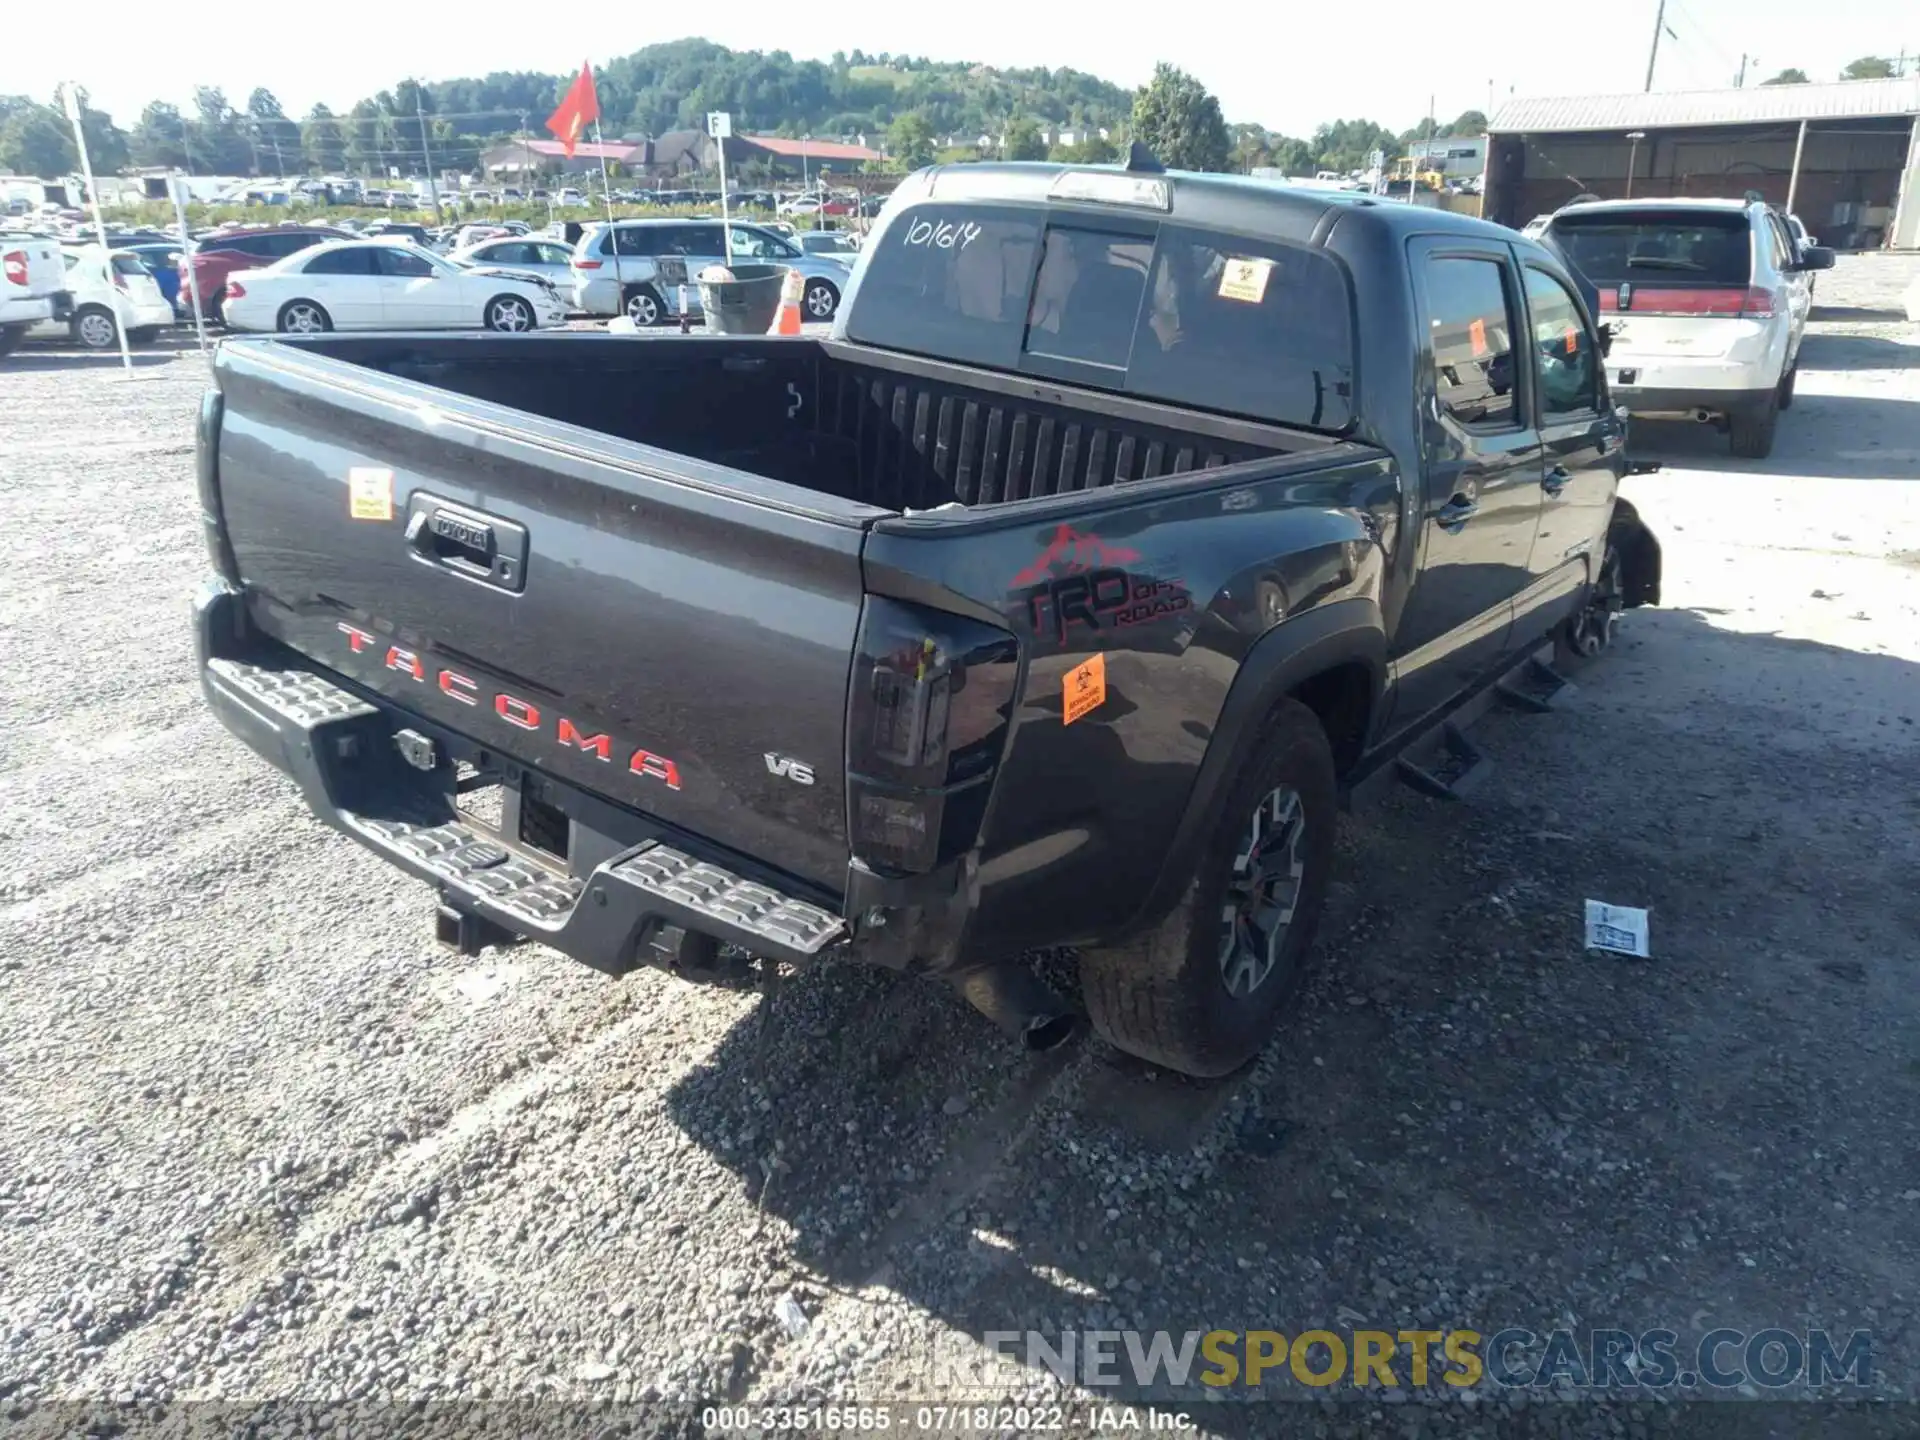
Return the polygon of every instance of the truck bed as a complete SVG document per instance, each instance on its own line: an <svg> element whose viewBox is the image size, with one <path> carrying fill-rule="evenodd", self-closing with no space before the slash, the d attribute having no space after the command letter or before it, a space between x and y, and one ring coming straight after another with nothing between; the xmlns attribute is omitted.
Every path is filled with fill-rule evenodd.
<svg viewBox="0 0 1920 1440"><path fill-rule="evenodd" d="M565 332L531 337L492 335L328 337L277 341L388 374L854 502L897 510L925 510L952 503L973 507L1110 486L1327 447L1331 438L1227 417L1211 417L1123 397L811 338L620 336Z"/></svg>

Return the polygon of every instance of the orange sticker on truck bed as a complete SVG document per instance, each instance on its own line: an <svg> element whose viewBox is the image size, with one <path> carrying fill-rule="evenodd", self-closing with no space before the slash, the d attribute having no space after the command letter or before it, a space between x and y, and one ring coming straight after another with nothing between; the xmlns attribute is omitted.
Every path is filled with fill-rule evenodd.
<svg viewBox="0 0 1920 1440"><path fill-rule="evenodd" d="M1102 652L1066 673L1063 686L1063 725L1069 725L1082 718L1103 703L1106 697L1106 675L1105 656Z"/></svg>

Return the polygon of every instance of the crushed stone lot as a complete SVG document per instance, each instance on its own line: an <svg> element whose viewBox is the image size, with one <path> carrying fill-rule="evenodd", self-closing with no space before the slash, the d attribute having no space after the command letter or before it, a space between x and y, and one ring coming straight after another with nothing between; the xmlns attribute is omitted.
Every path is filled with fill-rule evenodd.
<svg viewBox="0 0 1920 1440"><path fill-rule="evenodd" d="M206 370L188 344L167 340L123 379L117 359L31 346L0 366L0 896L0 1401L585 1399L641 1403L636 1429L695 1425L701 1401L917 1402L976 1395L1064 1401L1069 1432L1101 1431L1102 1419L1032 1364L970 1392L935 1357L979 1356L987 1332L1672 1329L1682 1357L1711 1329L1872 1332L1871 1396L1908 1404L1838 1417L1814 1401L1672 1405L1681 1392L1559 1403L1549 1388L1311 1389L1276 1369L1256 1406L1201 1386L1107 1397L1159 1404L1216 1434L1757 1434L1915 1433L1920 1364L1920 331L1893 312L1920 259L1855 256L1821 277L1796 400L1769 461L1736 461L1709 428L1636 424L1634 454L1666 464L1626 488L1665 545L1664 608L1632 613L1556 714L1489 711L1472 732L1497 768L1467 805L1386 788L1350 815L1313 979L1297 1014L1250 1072L1210 1087L1147 1072L1089 1039L1031 1061L946 991L843 966L788 982L764 1031L753 989L692 985L649 971L614 982L535 945L462 959L433 945L431 893L310 818L290 783L225 734L199 702L185 608L205 558L193 485L193 421ZM1583 951L1585 898L1651 909L1650 961Z"/></svg>

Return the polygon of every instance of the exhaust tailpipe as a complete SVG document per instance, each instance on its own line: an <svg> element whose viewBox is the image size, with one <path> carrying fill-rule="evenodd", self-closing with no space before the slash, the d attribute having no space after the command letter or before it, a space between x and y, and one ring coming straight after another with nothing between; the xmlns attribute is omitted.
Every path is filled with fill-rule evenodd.
<svg viewBox="0 0 1920 1440"><path fill-rule="evenodd" d="M1055 993L1038 978L1027 964L1011 962L975 968L954 976L952 984L967 1001L1002 1030L1020 1041L1027 1051L1038 1054L1056 1048L1072 1036L1077 1027L1077 1017Z"/></svg>

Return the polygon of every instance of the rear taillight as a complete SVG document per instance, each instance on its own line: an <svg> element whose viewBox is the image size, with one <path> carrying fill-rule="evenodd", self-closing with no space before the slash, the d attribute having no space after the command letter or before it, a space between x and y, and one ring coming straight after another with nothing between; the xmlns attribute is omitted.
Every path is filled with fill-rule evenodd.
<svg viewBox="0 0 1920 1440"><path fill-rule="evenodd" d="M1695 317L1768 317L1774 314L1774 298L1772 292L1762 287L1671 289L1635 285L1631 289L1623 307L1619 290L1601 291L1601 309L1603 313L1621 313L1639 316Z"/></svg>
<svg viewBox="0 0 1920 1440"><path fill-rule="evenodd" d="M597 260L581 259L576 259L571 262L573 268L581 270L596 270L602 267L602 262Z"/></svg>
<svg viewBox="0 0 1920 1440"><path fill-rule="evenodd" d="M993 778L1005 748L1018 674L1018 645L1009 633L979 622L876 596L865 601L853 672L847 755L850 841L854 856L877 872L924 873L966 851L978 841Z"/></svg>
<svg viewBox="0 0 1920 1440"><path fill-rule="evenodd" d="M225 287L225 298L229 300L237 298L242 298L247 294L244 287L238 280L229 278Z"/></svg>
<svg viewBox="0 0 1920 1440"><path fill-rule="evenodd" d="M6 281L11 284L24 287L28 284L28 261L25 251L11 251L0 257L0 267L3 267Z"/></svg>
<svg viewBox="0 0 1920 1440"><path fill-rule="evenodd" d="M126 293L129 289L126 277L115 269L111 274L111 282L114 288Z"/></svg>

